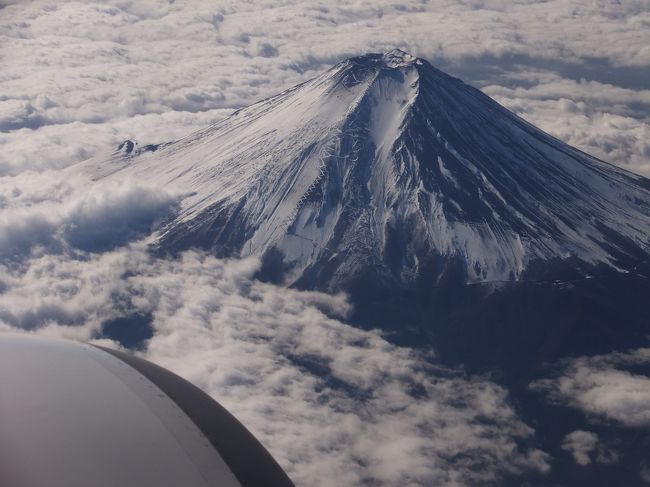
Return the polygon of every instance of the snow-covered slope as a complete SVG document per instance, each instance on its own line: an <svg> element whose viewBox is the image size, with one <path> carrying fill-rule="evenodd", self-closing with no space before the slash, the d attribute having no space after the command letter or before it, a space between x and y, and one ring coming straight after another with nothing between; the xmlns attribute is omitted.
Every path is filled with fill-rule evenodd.
<svg viewBox="0 0 650 487"><path fill-rule="evenodd" d="M589 156L536 129L472 87L399 50L383 54L371 54L346 60L318 77L264 101L238 111L224 121L172 143L142 147L127 142L107 160L91 160L73 168L95 178L126 178L148 181L186 194L181 211L159 230L158 245L173 250L199 245L225 256L263 255L274 249L282 253L289 283L307 275L319 277L331 289L369 267L403 281L415 278L427 261L460 261L467 281L519 278L533 261L570 258L588 264L602 263L624 270L646 257L650 244L650 182Z"/></svg>

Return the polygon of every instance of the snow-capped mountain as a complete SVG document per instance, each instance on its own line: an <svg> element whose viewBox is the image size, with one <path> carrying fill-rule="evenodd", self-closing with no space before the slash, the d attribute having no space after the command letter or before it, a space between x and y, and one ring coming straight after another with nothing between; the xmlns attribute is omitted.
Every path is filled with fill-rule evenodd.
<svg viewBox="0 0 650 487"><path fill-rule="evenodd" d="M648 251L650 244L650 181L595 159L542 132L497 104L482 92L434 68L426 61L397 50L384 54L371 54L346 60L316 78L232 114L228 119L171 144L140 147L133 141L125 141L109 160L89 161L80 167L93 178L129 178L148 181L186 193L181 211L160 230L158 244L171 250L200 245L224 256L262 255L279 250L289 283L308 275L329 289L370 266L401 281L416 278L424 261L452 259L460 263L467 281L518 279L534 261L572 258L587 264L603 263L624 270Z"/></svg>
<svg viewBox="0 0 650 487"><path fill-rule="evenodd" d="M304 288L346 291L353 308L351 324L382 329L391 342L434 351L438 361L463 366L469 372L486 372L506 386L522 415L536 427L537 442L556 459L552 471L542 479L530 479L530 485L641 485L636 470L650 444L649 436L623 427L599 426L598 434L622 451L621 462L587 468L567 461L566 434L595 428L572 410L548 404L528 386L550 372L545 367L584 355L620 354L648 342L650 314L650 181L580 152L536 128L470 86L401 51L351 58L310 81L236 112L219 123L177 141L152 146L124 140L110 157L87 161L68 170L97 180L139 180L184 196L178 211L162 222L150 238L154 250L166 254L197 246L223 257L261 256L263 265L258 277ZM498 485L522 485L520 477ZM325 375L329 365L316 362Z"/></svg>

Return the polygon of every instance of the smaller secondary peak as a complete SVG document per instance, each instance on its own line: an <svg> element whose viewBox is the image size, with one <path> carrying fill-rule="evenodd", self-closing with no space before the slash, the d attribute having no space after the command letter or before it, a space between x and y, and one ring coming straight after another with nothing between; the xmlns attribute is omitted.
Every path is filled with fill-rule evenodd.
<svg viewBox="0 0 650 487"><path fill-rule="evenodd" d="M383 63L388 67L393 68L398 68L405 67L414 63L418 61L418 58L400 49L394 49L383 54L382 59Z"/></svg>
<svg viewBox="0 0 650 487"><path fill-rule="evenodd" d="M121 155L134 155L137 151L138 147L138 143L136 140L128 139L118 145L114 152Z"/></svg>

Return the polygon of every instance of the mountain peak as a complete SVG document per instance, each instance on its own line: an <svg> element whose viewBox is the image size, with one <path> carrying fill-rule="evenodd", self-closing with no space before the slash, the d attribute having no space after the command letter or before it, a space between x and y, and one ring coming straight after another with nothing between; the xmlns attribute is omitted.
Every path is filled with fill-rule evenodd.
<svg viewBox="0 0 650 487"><path fill-rule="evenodd" d="M346 71L349 70L362 73L367 70L402 70L421 65L427 62L400 49L394 49L383 53L372 53L364 54L347 59L333 67L332 70L335 71L342 69ZM323 74L327 76L327 72Z"/></svg>
<svg viewBox="0 0 650 487"><path fill-rule="evenodd" d="M409 66L415 63L421 62L421 60L414 56L400 49L394 49L383 54L382 60L385 65L390 68L399 68Z"/></svg>

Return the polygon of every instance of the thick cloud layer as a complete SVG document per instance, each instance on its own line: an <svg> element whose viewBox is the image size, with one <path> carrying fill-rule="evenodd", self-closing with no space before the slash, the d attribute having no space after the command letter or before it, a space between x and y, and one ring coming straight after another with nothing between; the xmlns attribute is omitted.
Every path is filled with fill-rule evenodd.
<svg viewBox="0 0 650 487"><path fill-rule="evenodd" d="M432 485L470 484L497 479L500 473L548 469L546 456L540 451L520 449L515 441L529 439L533 431L523 424L509 407L504 390L485 380L467 378L455 372L435 368L409 350L390 345L376 333L359 331L323 313L342 315L348 308L343 297L283 290L250 280L257 264L249 261L226 263L188 253L181 262L163 263L163 267L132 279L153 315L156 332L147 349L146 356L177 371L205 388L242 418L274 452L300 485Z"/></svg>
<svg viewBox="0 0 650 487"><path fill-rule="evenodd" d="M0 173L16 173L27 167L40 170L81 160L131 137L151 144L172 139L222 118L230 109L254 102L304 80L347 56L400 47L424 57L486 91L529 120L565 140L610 161L649 174L648 105L650 54L647 39L648 8L643 0L618 3L556 0L545 2L487 0L462 2L443 0L319 2L241 2L229 0L213 4L196 0L94 1L51 2L38 0L12 3L0 11L0 127Z"/></svg>

